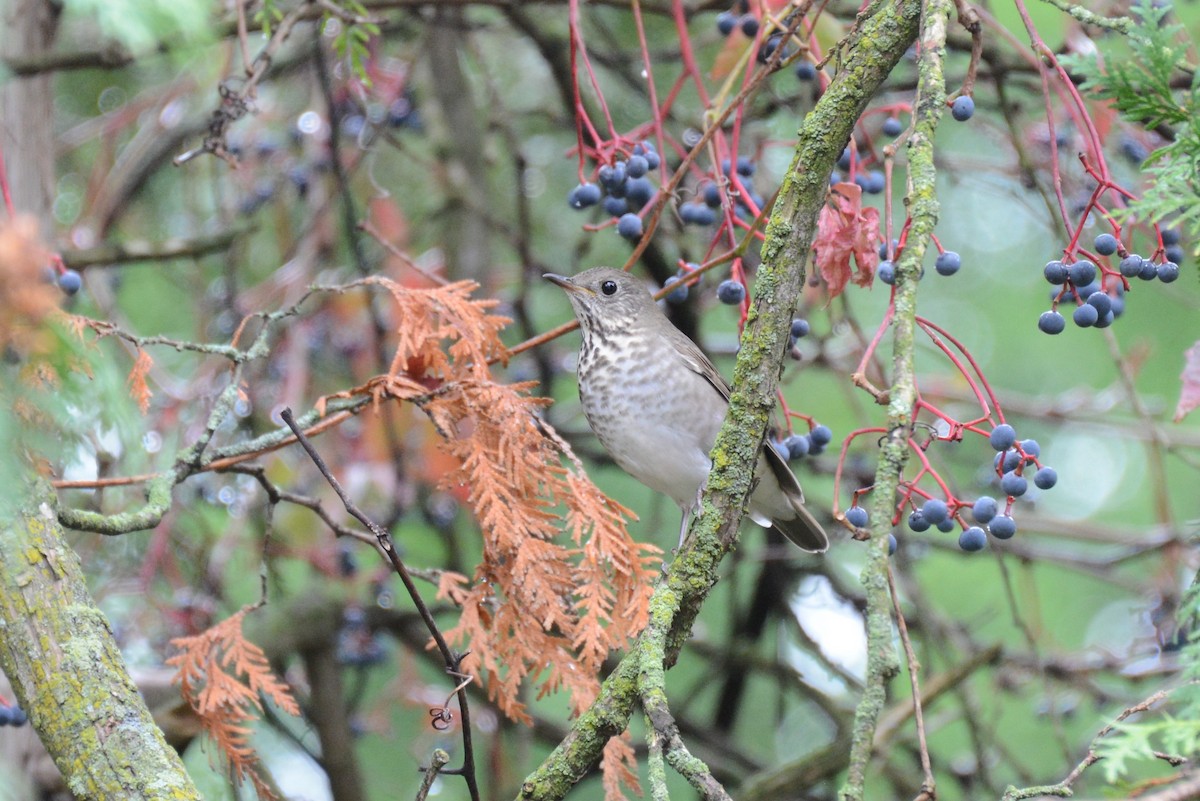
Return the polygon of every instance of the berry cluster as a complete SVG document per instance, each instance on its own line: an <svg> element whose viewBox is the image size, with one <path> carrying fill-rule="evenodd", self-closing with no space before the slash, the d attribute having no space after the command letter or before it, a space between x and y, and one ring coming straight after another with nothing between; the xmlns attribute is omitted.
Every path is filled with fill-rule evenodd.
<svg viewBox="0 0 1200 801"><path fill-rule="evenodd" d="M20 727L26 724L28 720L28 716L26 712L17 705L0 702L0 726L9 726Z"/></svg>
<svg viewBox="0 0 1200 801"><path fill-rule="evenodd" d="M1052 308L1039 316L1038 328L1046 334L1057 335L1065 329L1065 318L1056 308L1065 297L1072 297L1077 305L1072 314L1073 322L1080 327L1107 328L1124 312L1126 281L1134 278L1146 281L1158 279L1164 283L1171 283L1179 278L1179 268L1176 262L1169 260L1158 263L1125 250L1117 238L1109 233L1102 233L1095 238L1093 245L1095 252L1102 256L1121 255L1118 269L1121 279L1111 270L1100 268L1091 260L1082 258L1069 264L1060 260L1052 260L1045 265L1043 273L1048 282L1057 288L1051 291ZM1169 238L1164 231L1164 242ZM1097 281L1098 269L1101 273Z"/></svg>
<svg viewBox="0 0 1200 801"><path fill-rule="evenodd" d="M597 172L597 183L584 182L572 189L568 196L568 203L573 209L581 210L595 205L603 200L603 208L609 216L618 218L617 231L622 237L635 242L641 238L643 231L642 220L638 212L655 198L657 190L646 174L662 165L661 160L652 143L646 141L633 147L631 154L626 160L616 160L613 164L601 166Z"/></svg>
<svg viewBox="0 0 1200 801"><path fill-rule="evenodd" d="M807 456L815 456L821 454L832 441L833 437L831 429L824 425L817 425L812 427L808 434L793 434L774 444L779 453L788 461L797 461ZM796 323L806 321L798 320L793 322L793 331Z"/></svg>

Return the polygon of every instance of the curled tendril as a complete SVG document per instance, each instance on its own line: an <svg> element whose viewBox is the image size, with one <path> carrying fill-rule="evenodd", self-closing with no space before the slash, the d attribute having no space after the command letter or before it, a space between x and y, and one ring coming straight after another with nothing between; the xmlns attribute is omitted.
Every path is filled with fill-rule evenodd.
<svg viewBox="0 0 1200 801"><path fill-rule="evenodd" d="M429 709L429 713L432 719L431 724L434 729L440 731L445 731L450 727L453 721L454 715L453 711L446 707L435 707Z"/></svg>

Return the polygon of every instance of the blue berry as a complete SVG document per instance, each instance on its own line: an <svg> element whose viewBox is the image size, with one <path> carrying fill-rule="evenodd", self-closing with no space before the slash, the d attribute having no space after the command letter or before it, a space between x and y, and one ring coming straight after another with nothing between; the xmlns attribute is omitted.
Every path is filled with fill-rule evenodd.
<svg viewBox="0 0 1200 801"><path fill-rule="evenodd" d="M680 282L683 280L680 276L670 276L665 280L664 287L668 287L674 285L678 285L670 292L664 296L664 300L668 303L675 305L679 304L685 301L688 295L689 287L685 284Z"/></svg>
<svg viewBox="0 0 1200 801"><path fill-rule="evenodd" d="M625 162L618 162L613 165L604 165L599 168L598 173L598 179L601 185L611 193L616 188L623 186L626 180Z"/></svg>
<svg viewBox="0 0 1200 801"><path fill-rule="evenodd" d="M640 208L648 203L654 196L655 192L654 187L650 180L644 177L638 178L631 178L625 183L626 196L631 204L636 208Z"/></svg>
<svg viewBox="0 0 1200 801"><path fill-rule="evenodd" d="M570 206L575 209L583 209L596 204L601 198L601 192L600 187L590 182L586 182L579 185L572 190L569 195L568 200Z"/></svg>
<svg viewBox="0 0 1200 801"><path fill-rule="evenodd" d="M620 235L628 240L636 242L641 238L643 231L643 223L641 218L635 213L626 213L620 217L617 226L617 230Z"/></svg>
<svg viewBox="0 0 1200 801"><path fill-rule="evenodd" d="M982 496L977 499L972 508L972 513L974 518L978 523L985 524L995 518L999 510L997 501L993 498L989 496Z"/></svg>
<svg viewBox="0 0 1200 801"><path fill-rule="evenodd" d="M1175 228L1162 228L1160 232L1163 245L1167 246L1179 244L1181 238L1179 230Z"/></svg>
<svg viewBox="0 0 1200 801"><path fill-rule="evenodd" d="M884 191L886 187L886 178L883 172L879 170L872 170L867 174L865 183L863 186L864 191L870 194L878 194Z"/></svg>
<svg viewBox="0 0 1200 801"><path fill-rule="evenodd" d="M1065 328L1065 318L1057 311L1051 310L1042 313L1038 322L1038 328L1045 333L1053 335L1061 333Z"/></svg>
<svg viewBox="0 0 1200 801"><path fill-rule="evenodd" d="M1171 283L1178 279L1179 275L1179 267L1174 261L1167 261L1157 266L1157 276L1160 281L1164 283Z"/></svg>
<svg viewBox="0 0 1200 801"><path fill-rule="evenodd" d="M894 137L899 135L903 129L901 121L895 117L888 117L884 122L882 126L882 133L886 136Z"/></svg>
<svg viewBox="0 0 1200 801"><path fill-rule="evenodd" d="M1096 274L1096 266L1090 261L1086 259L1082 259L1069 266L1068 273L1071 283L1076 287L1081 287L1090 283L1095 280Z"/></svg>
<svg viewBox="0 0 1200 801"><path fill-rule="evenodd" d="M686 224L691 224L705 226L713 224L715 220L715 214L713 210L703 203L695 202L687 202L680 206L679 211L681 220Z"/></svg>
<svg viewBox="0 0 1200 801"><path fill-rule="evenodd" d="M736 169L738 174L743 177L749 177L753 176L756 170L756 165L749 156L738 156Z"/></svg>
<svg viewBox="0 0 1200 801"><path fill-rule="evenodd" d="M1035 458L1040 455L1040 445L1035 439L1026 439L1019 442L1022 451L1029 457Z"/></svg>
<svg viewBox="0 0 1200 801"><path fill-rule="evenodd" d="M1066 266L1061 260L1052 260L1047 263L1044 268L1044 276L1048 282L1054 285L1061 285L1066 282L1068 275L1068 271Z"/></svg>
<svg viewBox="0 0 1200 801"><path fill-rule="evenodd" d="M861 528L866 527L869 517L865 508L859 506L855 506L847 510L845 514L846 521L851 525L857 528Z"/></svg>
<svg viewBox="0 0 1200 801"><path fill-rule="evenodd" d="M811 442L809 437L805 435L791 435L784 440L784 444L787 445L789 460L798 460L809 454L811 447Z"/></svg>
<svg viewBox="0 0 1200 801"><path fill-rule="evenodd" d="M790 335L794 338L804 338L810 331L810 326L807 320L801 319L794 319L791 324Z"/></svg>
<svg viewBox="0 0 1200 801"><path fill-rule="evenodd" d="M1110 233L1102 233L1095 238L1094 244L1094 248L1097 253L1101 255L1111 255L1116 252L1119 244L1117 238Z"/></svg>
<svg viewBox="0 0 1200 801"><path fill-rule="evenodd" d="M1111 311L1112 305L1111 298L1106 294L1102 292L1095 292L1089 296L1086 302L1091 306L1095 307L1100 317L1102 317Z"/></svg>
<svg viewBox="0 0 1200 801"><path fill-rule="evenodd" d="M72 269L68 269L58 276L57 282L60 289L68 295L75 295L80 289L82 285L82 281L80 273Z"/></svg>
<svg viewBox="0 0 1200 801"><path fill-rule="evenodd" d="M1004 451L1012 447L1016 440L1015 430L1010 424L1002 423L994 427L989 436L989 442L995 451Z"/></svg>
<svg viewBox="0 0 1200 801"><path fill-rule="evenodd" d="M631 155L626 162L626 169L627 175L631 178L639 178L645 175L649 168L649 164L646 158L641 155Z"/></svg>
<svg viewBox="0 0 1200 801"><path fill-rule="evenodd" d="M948 517L936 525L936 527L940 532L947 533L951 532L957 527L957 523L953 517Z"/></svg>
<svg viewBox="0 0 1200 801"><path fill-rule="evenodd" d="M798 80L806 82L813 81L817 76L817 69L813 63L806 60L802 60L797 63L794 70L795 75Z"/></svg>
<svg viewBox="0 0 1200 801"><path fill-rule="evenodd" d="M658 169L661 164L661 158L657 152L656 152L648 142L646 143L647 149L643 155L646 160L649 169L652 170Z"/></svg>
<svg viewBox="0 0 1200 801"><path fill-rule="evenodd" d="M1015 535L1017 528L1015 521L1010 516L998 516L991 521L989 525L989 530L992 535L998 539L1005 540L1009 539Z"/></svg>
<svg viewBox="0 0 1200 801"><path fill-rule="evenodd" d="M851 147L847 146L840 155L836 163L837 168L843 170L848 170L851 163L852 157Z"/></svg>
<svg viewBox="0 0 1200 801"><path fill-rule="evenodd" d="M770 61L771 57L779 47L783 40L782 34L775 33L769 36L762 44L757 54L757 61L762 64L766 64Z"/></svg>
<svg viewBox="0 0 1200 801"><path fill-rule="evenodd" d="M1178 264L1184 261L1185 255L1185 251L1181 245L1167 245L1164 250L1165 256L1167 260Z"/></svg>
<svg viewBox="0 0 1200 801"><path fill-rule="evenodd" d="M1092 281L1086 285L1075 288L1081 300L1087 301L1093 294L1101 291L1101 287L1098 281Z"/></svg>
<svg viewBox="0 0 1200 801"><path fill-rule="evenodd" d="M740 18L740 27L744 35L750 38L755 37L759 29L759 21L751 14L747 13Z"/></svg>
<svg viewBox="0 0 1200 801"><path fill-rule="evenodd" d="M954 100L951 106L952 115L954 119L961 122L969 119L974 115L975 105L973 99L969 96L960 96Z"/></svg>
<svg viewBox="0 0 1200 801"><path fill-rule="evenodd" d="M881 242L878 248L878 255L881 260L887 259L888 255L889 247L887 242ZM890 248L893 255L897 255L896 253L899 243L897 239L893 238L890 244Z"/></svg>
<svg viewBox="0 0 1200 801"><path fill-rule="evenodd" d="M1099 313L1095 306L1086 303L1077 307L1073 313L1073 320L1078 327L1089 327L1094 326L1099 319Z"/></svg>
<svg viewBox="0 0 1200 801"><path fill-rule="evenodd" d="M894 555L897 549L898 545L897 539L894 534L889 533L888 538L888 556Z"/></svg>
<svg viewBox="0 0 1200 801"><path fill-rule="evenodd" d="M997 454L994 460L994 466L999 472L1004 473L1014 470L1021 465L1022 461L1021 456L1014 448Z"/></svg>
<svg viewBox="0 0 1200 801"><path fill-rule="evenodd" d="M628 202L624 198L609 196L604 199L603 206L605 212L610 216L615 217L619 217L628 212L629 208Z"/></svg>
<svg viewBox="0 0 1200 801"><path fill-rule="evenodd" d="M949 276L958 272L961 267L961 258L957 252L951 251L945 251L938 255L935 264L935 269L940 275Z"/></svg>
<svg viewBox="0 0 1200 801"><path fill-rule="evenodd" d="M11 725L15 727L20 727L24 725L28 722L28 715L20 706L12 708L11 713L10 712Z"/></svg>
<svg viewBox="0 0 1200 801"><path fill-rule="evenodd" d="M711 208L715 209L721 207L721 196L719 188L716 184L709 183L704 185L702 192L704 203Z"/></svg>
<svg viewBox="0 0 1200 801"><path fill-rule="evenodd" d="M1136 254L1129 254L1119 262L1119 270L1122 275L1128 278L1137 277L1141 271L1143 258Z"/></svg>
<svg viewBox="0 0 1200 801"><path fill-rule="evenodd" d="M1158 270L1156 265L1149 259L1143 259L1141 265L1138 275L1139 279L1147 281L1152 280L1158 277Z"/></svg>
<svg viewBox="0 0 1200 801"><path fill-rule="evenodd" d="M810 432L810 436L814 444L822 446L828 445L832 441L833 435L831 429L827 426L822 424L814 427Z"/></svg>
<svg viewBox="0 0 1200 801"><path fill-rule="evenodd" d="M1034 480L1035 486L1043 490L1047 490L1055 486L1058 479L1056 470L1050 467L1042 467L1035 473Z"/></svg>
<svg viewBox="0 0 1200 801"><path fill-rule="evenodd" d="M885 284L890 285L894 284L895 278L895 266L893 262L889 260L885 260L878 265L877 272L877 276L880 281Z"/></svg>
<svg viewBox="0 0 1200 801"><path fill-rule="evenodd" d="M924 503L921 508L921 514L930 524L937 525L945 520L949 517L949 509L945 501L935 498L931 498Z"/></svg>
<svg viewBox="0 0 1200 801"><path fill-rule="evenodd" d="M986 535L983 529L977 526L971 526L963 531L959 538L958 544L961 550L968 552L977 552L983 550L986 546Z"/></svg>
<svg viewBox="0 0 1200 801"><path fill-rule="evenodd" d="M1110 326L1115 319L1115 314L1111 310L1100 316L1094 326L1095 328L1106 328Z"/></svg>
<svg viewBox="0 0 1200 801"><path fill-rule="evenodd" d="M738 18L731 11L727 10L717 15L716 22L718 31L723 35L728 36L738 24Z"/></svg>
<svg viewBox="0 0 1200 801"><path fill-rule="evenodd" d="M915 532L923 532L927 530L931 527L932 523L926 519L920 511L914 511L909 515L908 524L910 529Z"/></svg>
<svg viewBox="0 0 1200 801"><path fill-rule="evenodd" d="M727 279L719 284L717 292L718 297L721 302L730 305L737 305L742 303L746 294L744 285L740 282L733 279Z"/></svg>
<svg viewBox="0 0 1200 801"><path fill-rule="evenodd" d="M1028 480L1014 472L1006 472L1001 480L1001 489L1006 495L1014 497L1019 497L1025 494L1028 488Z"/></svg>

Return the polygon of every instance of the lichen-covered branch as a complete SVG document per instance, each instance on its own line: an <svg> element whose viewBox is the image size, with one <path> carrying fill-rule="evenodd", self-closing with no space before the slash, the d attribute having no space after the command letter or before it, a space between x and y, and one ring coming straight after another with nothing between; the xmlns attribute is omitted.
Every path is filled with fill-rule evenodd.
<svg viewBox="0 0 1200 801"><path fill-rule="evenodd" d="M863 799L867 765L872 752L875 728L886 699L886 683L899 671L898 659L892 644L891 604L887 576L887 550L895 493L906 460L916 395L914 356L915 343L916 289L924 253L938 218L939 207L935 192L936 171L933 158L933 136L945 106L945 85L942 71L946 34L953 9L950 0L929 0L922 5L918 88L914 112L914 129L907 142L911 188L905 200L911 220L908 237L897 267L897 277L893 297L893 376L889 394L888 421L875 478L872 536L862 577L867 600L868 661L866 687L856 710L849 770L839 797L845 801Z"/></svg>
<svg viewBox="0 0 1200 801"><path fill-rule="evenodd" d="M0 667L10 679L17 697L76 798L84 801L108 799L200 799L178 756L167 744L126 669L107 620L94 603L86 587L78 557L65 541L53 508L54 496L47 485L41 481L29 487L23 504L13 519L0 520L4 545L0 549L0 639Z"/></svg>

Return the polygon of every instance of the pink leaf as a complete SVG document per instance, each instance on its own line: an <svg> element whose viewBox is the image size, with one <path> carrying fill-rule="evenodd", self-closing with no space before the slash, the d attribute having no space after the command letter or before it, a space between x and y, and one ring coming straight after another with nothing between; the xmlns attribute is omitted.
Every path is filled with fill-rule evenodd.
<svg viewBox="0 0 1200 801"><path fill-rule="evenodd" d="M1200 340L1185 353L1185 364L1181 375L1182 387L1173 422L1180 422L1187 414L1200 405Z"/></svg>
<svg viewBox="0 0 1200 801"><path fill-rule="evenodd" d="M844 182L832 187L826 204L819 215L817 236L814 241L815 265L828 287L830 299L837 297L852 279L858 286L870 286L878 262L877 245L879 238L879 214L876 208L863 208L861 202L862 188L855 184ZM851 267L851 257L856 265Z"/></svg>

